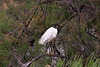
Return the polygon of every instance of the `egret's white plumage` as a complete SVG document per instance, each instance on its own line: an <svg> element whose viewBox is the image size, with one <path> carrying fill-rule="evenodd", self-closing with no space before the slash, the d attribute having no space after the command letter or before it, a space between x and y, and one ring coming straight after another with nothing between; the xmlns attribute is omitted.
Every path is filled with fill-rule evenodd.
<svg viewBox="0 0 100 67"><path fill-rule="evenodd" d="M58 33L57 29L53 27L50 27L42 36L39 41L39 44L46 45L46 43L50 42L51 41L55 38L56 38L57 33Z"/></svg>

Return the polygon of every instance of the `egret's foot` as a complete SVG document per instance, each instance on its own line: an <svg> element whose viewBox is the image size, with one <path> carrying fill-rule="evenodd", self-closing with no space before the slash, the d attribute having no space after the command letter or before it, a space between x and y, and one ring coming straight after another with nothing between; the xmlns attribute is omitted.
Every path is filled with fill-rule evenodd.
<svg viewBox="0 0 100 67"><path fill-rule="evenodd" d="M54 55L55 54L53 49L50 47L49 47L46 52L47 55Z"/></svg>
<svg viewBox="0 0 100 67"><path fill-rule="evenodd" d="M55 53L53 52L51 52L51 55L55 55Z"/></svg>
<svg viewBox="0 0 100 67"><path fill-rule="evenodd" d="M47 55L50 55L50 53L46 52Z"/></svg>
<svg viewBox="0 0 100 67"><path fill-rule="evenodd" d="M47 52L45 53L48 55L55 55L55 53L53 52L49 52L51 53Z"/></svg>

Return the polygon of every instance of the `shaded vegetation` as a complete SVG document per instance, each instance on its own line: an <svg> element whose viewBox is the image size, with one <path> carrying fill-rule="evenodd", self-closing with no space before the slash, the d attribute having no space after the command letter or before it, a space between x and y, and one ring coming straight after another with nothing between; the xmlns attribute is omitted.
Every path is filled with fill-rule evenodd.
<svg viewBox="0 0 100 67"><path fill-rule="evenodd" d="M21 64L16 57L23 63L26 63L30 61L34 58L36 59L28 66L33 67L44 67L48 64L52 66L62 67L100 67L100 6L100 1L98 0L1 0L0 3L1 3L0 8L0 67L19 67L22 65ZM61 56L56 55L58 56L56 58L51 56L42 56L40 55L45 54L45 51L46 47L39 44L38 45L38 41L40 37L47 29L55 24L56 23L57 23L62 27L59 34L57 36L55 43L58 50L61 54ZM53 62L53 61L56 61L55 65ZM62 57L63 55L63 59Z"/></svg>

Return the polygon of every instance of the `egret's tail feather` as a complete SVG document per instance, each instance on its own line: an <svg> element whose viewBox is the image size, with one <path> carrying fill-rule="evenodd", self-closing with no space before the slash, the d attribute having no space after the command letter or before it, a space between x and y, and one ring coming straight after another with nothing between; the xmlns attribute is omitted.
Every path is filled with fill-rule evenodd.
<svg viewBox="0 0 100 67"><path fill-rule="evenodd" d="M39 44L44 45L44 43L43 39L40 39L39 42Z"/></svg>

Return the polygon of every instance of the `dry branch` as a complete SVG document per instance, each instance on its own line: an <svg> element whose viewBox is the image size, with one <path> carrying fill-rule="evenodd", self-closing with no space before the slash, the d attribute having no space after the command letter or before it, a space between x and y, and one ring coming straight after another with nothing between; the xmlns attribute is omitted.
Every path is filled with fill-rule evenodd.
<svg viewBox="0 0 100 67"><path fill-rule="evenodd" d="M31 13L33 14L30 18L29 20L23 29L21 33L18 37L16 43L17 44L19 40L21 37L21 36L28 26L32 20L32 18L37 10L39 8L37 7L35 8L35 10L33 6L29 13L25 19L31 15ZM40 0L34 5L37 6L38 3L40 2ZM26 20L24 20L23 23L26 23ZM35 12L32 13L33 10Z"/></svg>
<svg viewBox="0 0 100 67"><path fill-rule="evenodd" d="M30 65L33 61L36 61L41 58L45 56L51 57L55 57L66 58L65 56L54 54L56 55L49 55L44 54L40 55L34 58L29 62L26 63L21 66L22 67L26 67Z"/></svg>
<svg viewBox="0 0 100 67"><path fill-rule="evenodd" d="M19 64L23 65L23 64L19 59L12 51L13 50L9 50L11 49L7 46L7 47L9 51L17 60Z"/></svg>
<svg viewBox="0 0 100 67"><path fill-rule="evenodd" d="M100 38L98 37L97 37L91 33L89 32L86 33L93 37L99 41L100 41Z"/></svg>
<svg viewBox="0 0 100 67"><path fill-rule="evenodd" d="M9 47L7 47L9 51L17 60L20 65L21 63L21 67L26 67L30 65L33 61L36 61L41 58L45 56L51 57L55 57L66 58L65 56L54 54L56 55L49 55L43 54L36 57L31 60L30 62L22 63L19 59L12 51L12 49L11 51Z"/></svg>

